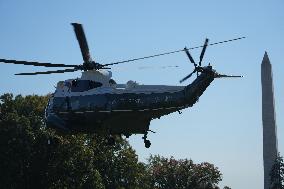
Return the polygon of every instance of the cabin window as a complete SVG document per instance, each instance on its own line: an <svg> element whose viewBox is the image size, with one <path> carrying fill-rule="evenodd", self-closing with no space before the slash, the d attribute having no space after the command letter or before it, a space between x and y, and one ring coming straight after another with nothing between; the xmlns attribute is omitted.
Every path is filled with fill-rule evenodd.
<svg viewBox="0 0 284 189"><path fill-rule="evenodd" d="M96 87L101 87L102 85L102 83L94 81L86 80L73 80L72 83L71 91L74 92L80 92L87 91L91 89L98 88Z"/></svg>
<svg viewBox="0 0 284 189"><path fill-rule="evenodd" d="M98 88L96 87L101 87L102 85L102 83L93 81L89 81L89 89Z"/></svg>

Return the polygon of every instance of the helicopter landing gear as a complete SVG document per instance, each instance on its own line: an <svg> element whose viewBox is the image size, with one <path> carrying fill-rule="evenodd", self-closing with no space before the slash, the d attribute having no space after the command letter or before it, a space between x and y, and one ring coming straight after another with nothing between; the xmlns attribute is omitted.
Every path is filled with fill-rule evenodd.
<svg viewBox="0 0 284 189"><path fill-rule="evenodd" d="M148 148L152 145L151 144L150 140L147 140L147 136L148 132L146 132L142 138L144 141L145 147Z"/></svg>
<svg viewBox="0 0 284 189"><path fill-rule="evenodd" d="M148 148L152 145L151 144L150 140L145 140L144 143L145 143L145 147Z"/></svg>

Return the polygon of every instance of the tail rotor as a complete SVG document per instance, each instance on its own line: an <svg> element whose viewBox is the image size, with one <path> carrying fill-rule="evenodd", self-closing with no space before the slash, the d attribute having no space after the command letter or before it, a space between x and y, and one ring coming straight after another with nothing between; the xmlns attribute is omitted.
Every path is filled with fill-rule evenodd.
<svg viewBox="0 0 284 189"><path fill-rule="evenodd" d="M199 58L199 62L197 65L190 53L188 48L186 47L185 46L184 51L192 64L194 64L195 69L194 67L193 73L192 71L189 75L188 75L182 79L180 80L180 84L181 83L188 79L195 73L197 73L197 77L200 71L201 73L203 70L202 66L200 65L202 65L202 61L208 45L209 40L210 39L206 38Z"/></svg>
<svg viewBox="0 0 284 189"><path fill-rule="evenodd" d="M204 56L204 54L207 48L209 40L207 37L205 40L204 46L203 44L203 48L201 52L200 57L199 65L200 67Z"/></svg>

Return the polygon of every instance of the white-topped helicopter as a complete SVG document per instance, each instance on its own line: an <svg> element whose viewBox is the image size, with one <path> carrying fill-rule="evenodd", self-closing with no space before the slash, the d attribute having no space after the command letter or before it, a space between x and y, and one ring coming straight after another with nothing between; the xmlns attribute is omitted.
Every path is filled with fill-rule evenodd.
<svg viewBox="0 0 284 189"><path fill-rule="evenodd" d="M150 148L151 142L147 139L147 135L150 130L149 127L151 120L193 106L206 89L215 78L226 77L243 77L218 74L210 65L206 66L202 66L202 62L204 54L208 45L213 45L241 39L245 37L209 44L207 38L205 44L199 47L189 48L149 56L106 64L101 64L94 61L90 55L88 46L82 25L77 23L72 23L81 51L84 61L82 65L75 65L59 64L0 59L0 63L8 63L49 67L63 67L67 69L50 71L29 73L20 73L14 75L30 75L60 73L82 71L82 78L73 79L69 79L65 81L59 81L55 91L50 98L47 106L45 115L46 119L46 125L61 131L71 132L98 133L103 133L107 135L109 144L114 144L114 135L124 135L128 137L133 134L144 134L143 138L146 148ZM133 81L129 81L125 84L117 84L112 78L109 66L124 63L180 52L186 53L190 61L194 66L194 71L179 81L181 83L189 78L196 72L197 78L190 84L186 86L146 85L140 85ZM188 49L202 48L200 56L199 63L196 63L190 54Z"/></svg>

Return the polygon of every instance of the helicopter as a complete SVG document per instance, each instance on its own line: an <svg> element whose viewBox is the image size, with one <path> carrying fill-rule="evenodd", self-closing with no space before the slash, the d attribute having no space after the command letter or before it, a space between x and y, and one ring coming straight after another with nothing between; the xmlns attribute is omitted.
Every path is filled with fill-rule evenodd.
<svg viewBox="0 0 284 189"><path fill-rule="evenodd" d="M48 67L59 67L64 69L50 71L27 73L19 73L14 75L31 75L61 73L82 71L81 77L58 82L54 93L52 93L45 110L45 122L47 127L53 128L59 131L75 133L102 133L106 135L108 144L115 144L115 135L125 136L128 137L133 134L143 134L142 138L147 149L152 145L147 136L149 132L154 132L149 129L151 120L156 119L174 112L179 112L186 108L192 107L215 78L230 77L243 77L241 76L225 75L217 73L210 64L206 66L202 66L202 61L205 53L208 46L243 39L244 37L209 44L209 40L206 38L204 45L191 48L186 47L179 50L138 58L122 61L105 64L98 63L91 57L85 34L82 25L78 23L71 23L78 41L83 59L83 64L79 65L73 65L35 62L6 59L0 59L0 63L7 63ZM193 82L185 86L149 85L141 85L131 80L124 84L117 84L112 77L112 72L109 70L111 66L124 63L176 53L179 52L185 52L188 58L194 67L194 70L180 81L180 84L196 74L197 77ZM198 63L196 63L189 51L189 49L202 48Z"/></svg>

